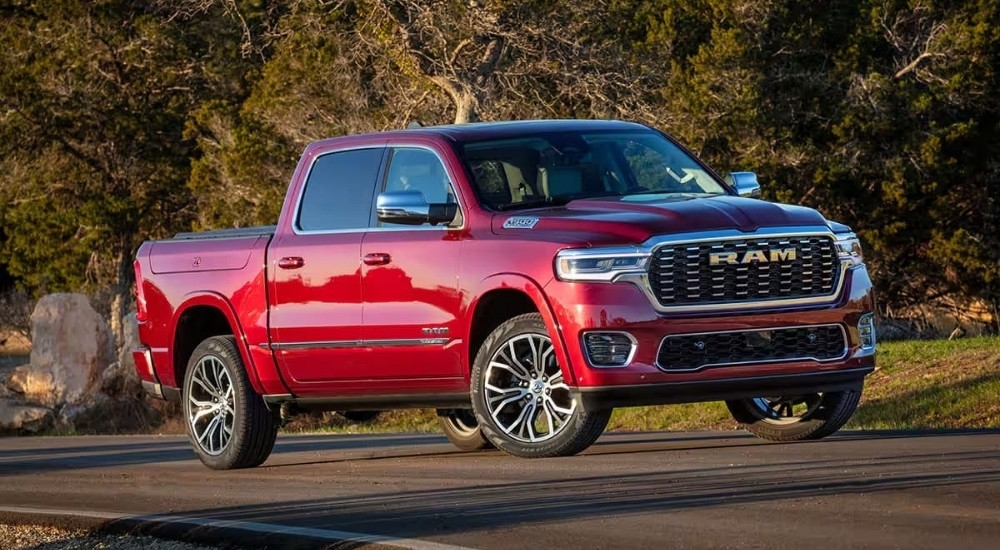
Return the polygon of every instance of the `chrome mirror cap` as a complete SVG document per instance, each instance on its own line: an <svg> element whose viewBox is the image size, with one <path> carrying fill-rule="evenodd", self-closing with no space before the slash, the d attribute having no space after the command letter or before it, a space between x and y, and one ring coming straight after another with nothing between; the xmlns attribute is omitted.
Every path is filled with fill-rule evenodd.
<svg viewBox="0 0 1000 550"><path fill-rule="evenodd" d="M755 172L731 172L725 177L728 184L735 188L739 195L745 197L757 198L761 197L760 188Z"/></svg>

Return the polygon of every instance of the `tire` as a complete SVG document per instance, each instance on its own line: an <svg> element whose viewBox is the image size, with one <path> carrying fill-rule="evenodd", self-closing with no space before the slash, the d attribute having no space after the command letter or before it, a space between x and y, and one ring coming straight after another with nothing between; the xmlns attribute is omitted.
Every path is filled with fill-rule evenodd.
<svg viewBox="0 0 1000 550"><path fill-rule="evenodd" d="M464 451L478 451L490 449L494 447L484 435L472 410L466 409L438 409L437 411L444 433L453 445Z"/></svg>
<svg viewBox="0 0 1000 550"><path fill-rule="evenodd" d="M277 413L269 409L260 395L255 392L250 383L233 336L216 336L207 339L197 346L188 363L183 386L183 409L186 428L196 454L203 464L214 470L225 470L256 467L264 462L273 450L278 429Z"/></svg>
<svg viewBox="0 0 1000 550"><path fill-rule="evenodd" d="M588 448L604 432L613 410L583 411L572 397L555 357L552 341L539 314L531 313L509 319L492 332L478 351L472 370L471 394L473 407L480 428L488 441L504 452L520 458L536 458L574 455Z"/></svg>
<svg viewBox="0 0 1000 550"><path fill-rule="evenodd" d="M373 421L380 415L381 411L374 410L376 411L338 411L339 414L349 421L357 423L365 423Z"/></svg>
<svg viewBox="0 0 1000 550"><path fill-rule="evenodd" d="M862 388L854 390L812 394L801 396L784 396L727 401L726 404L733 417L744 429L758 437L769 441L784 442L821 439L834 433L846 424L853 415L860 401Z"/></svg>

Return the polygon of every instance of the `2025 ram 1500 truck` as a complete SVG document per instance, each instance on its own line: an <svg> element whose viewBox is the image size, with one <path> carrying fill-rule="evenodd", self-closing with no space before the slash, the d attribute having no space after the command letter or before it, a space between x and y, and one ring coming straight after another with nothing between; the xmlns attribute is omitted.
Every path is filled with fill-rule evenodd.
<svg viewBox="0 0 1000 550"><path fill-rule="evenodd" d="M570 455L584 450L602 434L614 407L724 400L736 421L761 438L784 441L825 437L842 427L857 407L865 378L874 368L873 292L857 238L847 226L827 220L813 209L760 201L756 175L742 171L722 178L667 134L643 125L614 121L518 121L419 128L322 140L308 145L295 170L276 226L182 234L141 245L135 262L140 348L134 351L136 368L149 394L181 401L193 449L208 468L223 469L259 466L271 453L284 410L365 411L406 407L437 408L446 436L462 450L496 447L519 458Z"/></svg>

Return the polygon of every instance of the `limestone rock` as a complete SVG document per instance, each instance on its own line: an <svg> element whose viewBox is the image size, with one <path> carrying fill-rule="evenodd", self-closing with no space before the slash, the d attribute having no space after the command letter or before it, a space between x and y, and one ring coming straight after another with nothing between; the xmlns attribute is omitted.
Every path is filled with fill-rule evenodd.
<svg viewBox="0 0 1000 550"><path fill-rule="evenodd" d="M114 342L107 323L91 306L86 295L61 293L47 295L39 300L32 314L32 347L29 365L15 370L8 383L10 389L23 395L26 400L52 408L65 404L75 404L83 402L95 387L104 368L114 361Z"/></svg>
<svg viewBox="0 0 1000 550"><path fill-rule="evenodd" d="M54 416L53 411L49 408L25 403L13 398L0 398L0 433L37 432L52 426Z"/></svg>

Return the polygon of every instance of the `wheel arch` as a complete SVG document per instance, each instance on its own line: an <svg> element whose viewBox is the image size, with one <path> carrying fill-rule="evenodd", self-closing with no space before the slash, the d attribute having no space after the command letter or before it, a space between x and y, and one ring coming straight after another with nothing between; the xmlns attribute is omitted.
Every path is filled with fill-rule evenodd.
<svg viewBox="0 0 1000 550"><path fill-rule="evenodd" d="M261 394L262 389L237 316L230 302L222 295L210 291L188 295L175 312L172 322L172 365L176 387L181 388L189 360L196 347L207 338L214 336L231 335L235 337L238 350L254 390Z"/></svg>
<svg viewBox="0 0 1000 550"><path fill-rule="evenodd" d="M480 346L494 329L508 319L526 313L536 312L540 314L548 332L552 338L558 361L569 384L576 385L576 379L570 362L562 332L549 302L540 284L529 277L519 274L506 273L494 275L482 280L475 299L471 301L467 311L469 320L466 338L468 352L466 376L470 376L472 366Z"/></svg>

